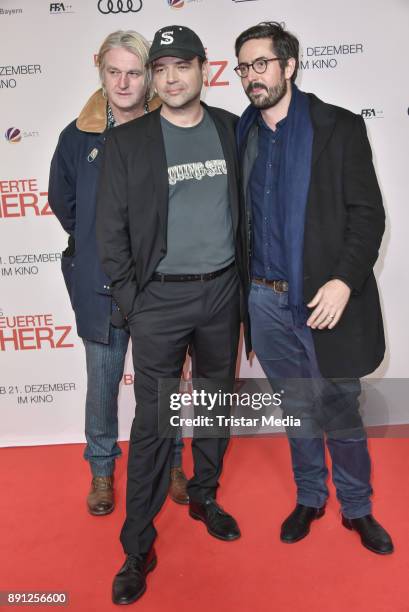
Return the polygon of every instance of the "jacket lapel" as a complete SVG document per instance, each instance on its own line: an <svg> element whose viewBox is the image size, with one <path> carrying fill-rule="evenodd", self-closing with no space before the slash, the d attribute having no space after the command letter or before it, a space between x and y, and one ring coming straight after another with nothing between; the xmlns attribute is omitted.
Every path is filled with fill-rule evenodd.
<svg viewBox="0 0 409 612"><path fill-rule="evenodd" d="M151 119L147 136L147 150L150 166L152 170L153 178L154 191L157 209L165 241L166 243L168 215L168 176L167 163L164 143L160 120L160 107L149 114L150 119Z"/></svg>
<svg viewBox="0 0 409 612"><path fill-rule="evenodd" d="M237 182L238 178L238 165L235 140L229 133L228 129L215 111L210 107L203 103L202 103L212 118L216 127L220 140L227 168L229 202L231 211L234 236L236 235L239 221L238 196L238 186Z"/></svg>
<svg viewBox="0 0 409 612"><path fill-rule="evenodd" d="M312 161L312 166L317 162L327 143L334 129L336 117L335 112L330 105L325 104L314 95L312 94L308 94L310 101L310 111L314 134L313 140Z"/></svg>
<svg viewBox="0 0 409 612"><path fill-rule="evenodd" d="M242 172L243 192L246 198L251 174L254 163L258 155L258 126L254 123L248 132L247 143L243 153L242 164Z"/></svg>

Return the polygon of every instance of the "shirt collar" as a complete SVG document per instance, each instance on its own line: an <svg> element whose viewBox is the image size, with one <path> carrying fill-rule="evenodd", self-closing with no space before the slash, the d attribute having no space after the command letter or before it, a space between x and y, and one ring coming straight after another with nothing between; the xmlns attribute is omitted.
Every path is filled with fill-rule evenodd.
<svg viewBox="0 0 409 612"><path fill-rule="evenodd" d="M116 121L109 103L107 103L107 128L108 130L112 128L116 127L119 125ZM149 108L148 103L145 103L144 110L144 114L146 114L149 112Z"/></svg>
<svg viewBox="0 0 409 612"><path fill-rule="evenodd" d="M258 114L257 120L259 127L260 127L269 131L273 131L266 123L263 118L260 110ZM285 125L287 120L287 117L285 117L279 121L276 125L276 130L273 132L276 133L282 130L282 129Z"/></svg>
<svg viewBox="0 0 409 612"><path fill-rule="evenodd" d="M114 127L117 127L118 124L116 123L115 118L113 114L112 109L108 103L107 106L107 128L108 130Z"/></svg>

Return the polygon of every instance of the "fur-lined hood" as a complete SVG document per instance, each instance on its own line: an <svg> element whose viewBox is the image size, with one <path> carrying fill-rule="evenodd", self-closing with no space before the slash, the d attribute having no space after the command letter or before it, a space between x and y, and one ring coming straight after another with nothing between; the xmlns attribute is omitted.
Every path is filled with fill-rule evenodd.
<svg viewBox="0 0 409 612"><path fill-rule="evenodd" d="M107 126L107 101L102 92L102 89L98 89L88 100L81 112L76 122L76 125L79 130L90 133L103 133ZM149 111L154 110L160 106L160 99L156 96L148 103Z"/></svg>

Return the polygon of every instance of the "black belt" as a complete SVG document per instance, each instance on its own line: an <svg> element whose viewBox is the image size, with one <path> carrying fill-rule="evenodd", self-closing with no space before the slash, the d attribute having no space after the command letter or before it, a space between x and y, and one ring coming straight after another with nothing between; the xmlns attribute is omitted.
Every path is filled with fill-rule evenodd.
<svg viewBox="0 0 409 612"><path fill-rule="evenodd" d="M216 271L208 273L198 274L163 274L156 272L151 276L151 281L170 282L201 281L205 281L213 279L223 274L234 266L235 262L234 261L226 267Z"/></svg>
<svg viewBox="0 0 409 612"><path fill-rule="evenodd" d="M288 292L288 282L283 280L268 280L264 278L252 278L252 282L259 284L265 285L273 289L275 292L280 293Z"/></svg>

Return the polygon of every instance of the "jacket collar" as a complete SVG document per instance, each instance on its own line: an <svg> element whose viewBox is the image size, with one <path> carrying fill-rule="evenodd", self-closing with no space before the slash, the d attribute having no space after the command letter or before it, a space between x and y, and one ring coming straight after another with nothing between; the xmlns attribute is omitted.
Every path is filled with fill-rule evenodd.
<svg viewBox="0 0 409 612"><path fill-rule="evenodd" d="M308 93L310 105L310 111L314 134L313 140L312 161L312 166L316 163L327 143L334 129L336 121L336 110L333 106L323 102L316 95ZM237 134L240 156L242 158L243 149L247 144L247 138L249 135L251 127L254 123L258 112L259 111L250 105L243 114L240 120L237 130Z"/></svg>
<svg viewBox="0 0 409 612"><path fill-rule="evenodd" d="M81 112L76 122L77 128L81 131L91 133L103 133L107 127L107 102L105 97L103 96L102 89L98 89L88 100ZM160 101L156 95L149 103L149 111L152 111L160 106Z"/></svg>

